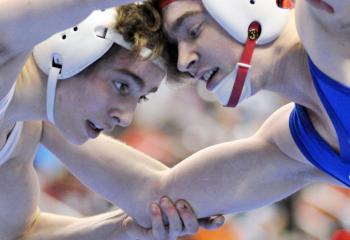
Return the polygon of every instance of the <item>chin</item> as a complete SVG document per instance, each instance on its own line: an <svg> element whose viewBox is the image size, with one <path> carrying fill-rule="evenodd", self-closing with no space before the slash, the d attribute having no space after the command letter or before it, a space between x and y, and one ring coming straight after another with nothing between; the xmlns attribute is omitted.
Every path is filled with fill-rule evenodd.
<svg viewBox="0 0 350 240"><path fill-rule="evenodd" d="M72 144L77 145L81 145L85 143L89 138L80 131L79 132L77 127L75 127L75 128L65 123L66 124L59 124L61 123L57 121L56 124L56 128L58 128L65 140Z"/></svg>
<svg viewBox="0 0 350 240"><path fill-rule="evenodd" d="M74 138L76 139L69 140L72 144L79 145L81 145L88 141L88 138Z"/></svg>
<svg viewBox="0 0 350 240"><path fill-rule="evenodd" d="M70 132L71 133L65 133L64 136L67 141L72 144L77 145L81 145L85 143L88 139L89 138L85 137L79 136L75 134Z"/></svg>

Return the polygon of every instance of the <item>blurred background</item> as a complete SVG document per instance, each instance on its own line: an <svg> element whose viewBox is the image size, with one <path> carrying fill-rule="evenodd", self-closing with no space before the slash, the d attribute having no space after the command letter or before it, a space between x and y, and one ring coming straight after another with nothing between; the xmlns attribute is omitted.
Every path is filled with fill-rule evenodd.
<svg viewBox="0 0 350 240"><path fill-rule="evenodd" d="M178 85L164 83L158 92L149 96L150 100L139 105L132 125L126 129L118 128L108 134L122 141L170 166L175 165L196 151L215 144L251 136L259 127L268 116L287 101L271 93L263 92L250 99L235 109L223 108L215 101L215 97L206 91L204 85L186 84ZM202 230L195 236L183 238L185 240L265 240L323 239L343 240L350 239L349 234L343 229L350 228L350 191L329 185L313 185L276 204L249 212L228 216L226 224L218 230L210 232ZM90 191L71 175L57 159L48 151L44 147L40 147L35 162L42 188L41 210L74 216L88 216L111 210L115 207L98 195Z"/></svg>

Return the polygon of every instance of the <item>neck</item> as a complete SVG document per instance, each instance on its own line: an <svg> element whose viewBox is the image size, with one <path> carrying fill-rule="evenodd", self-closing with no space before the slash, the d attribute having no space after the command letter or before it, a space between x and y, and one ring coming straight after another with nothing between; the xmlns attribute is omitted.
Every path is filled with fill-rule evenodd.
<svg viewBox="0 0 350 240"><path fill-rule="evenodd" d="M260 66L256 71L254 70L252 78L255 93L261 90L267 90L275 92L291 101L299 103L308 106L312 105L312 97L305 94L305 89L310 89L311 82L306 62L307 60L305 51L300 41L295 25L294 13L292 15L285 29L277 40L268 46L258 48L253 61L254 66Z"/></svg>
<svg viewBox="0 0 350 240"><path fill-rule="evenodd" d="M21 74L18 76L16 88L16 92L13 100L10 105L6 115L6 124L12 124L19 121L42 120L47 120L46 111L46 98L47 76L40 71L37 66L32 56L30 56L27 61L22 70Z"/></svg>

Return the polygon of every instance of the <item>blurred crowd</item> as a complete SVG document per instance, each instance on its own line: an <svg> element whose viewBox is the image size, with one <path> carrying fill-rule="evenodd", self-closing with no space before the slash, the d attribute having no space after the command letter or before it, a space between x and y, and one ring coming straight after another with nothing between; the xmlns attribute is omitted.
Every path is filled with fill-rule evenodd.
<svg viewBox="0 0 350 240"><path fill-rule="evenodd" d="M149 96L149 101L142 103L138 108L132 125L126 129L116 128L110 135L157 159L170 167L197 151L214 144L246 137L252 135L272 112L288 102L276 95L266 92L261 93L245 102L236 109L223 108L217 103L212 95L206 91L204 85L164 83L158 92ZM320 184L311 186L276 204L248 212L227 216L227 223L221 228L212 232L200 230L198 234L184 239L189 240L272 240L317 239L350 240L350 235L344 229L350 229L350 191L338 187ZM35 163L43 190L41 205L42 210L74 216L87 216L107 211L116 208L101 197L86 188L75 179L54 156L43 147L39 148Z"/></svg>

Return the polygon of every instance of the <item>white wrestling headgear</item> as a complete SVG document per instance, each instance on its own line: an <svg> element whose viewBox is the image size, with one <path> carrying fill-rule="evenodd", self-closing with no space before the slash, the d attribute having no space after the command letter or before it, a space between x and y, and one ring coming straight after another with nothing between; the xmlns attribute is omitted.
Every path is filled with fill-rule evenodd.
<svg viewBox="0 0 350 240"><path fill-rule="evenodd" d="M251 86L251 82L249 79L249 72L252 55L257 44L261 45L269 43L275 40L283 30L288 21L290 11L287 9L293 7L291 0L202 0L202 2L208 12L233 38L245 46L240 61L236 65L234 69L226 78L222 79L218 85L212 90L219 100L225 106L234 107L240 102L252 95ZM159 7L162 9L176 0L162 0Z"/></svg>
<svg viewBox="0 0 350 240"><path fill-rule="evenodd" d="M105 10L95 11L81 23L74 27L61 32L54 35L45 41L39 44L34 48L33 53L34 58L40 69L48 75L47 99L46 102L47 115L50 122L54 123L54 108L57 80L62 80L67 79L76 75L95 62L99 59L111 48L114 43L119 45L129 50L133 50L131 44L125 41L123 37L114 28L117 17L117 12L115 8ZM165 62L161 57L151 60L157 65L165 71ZM140 55L144 58L149 57L152 53L150 49L142 48Z"/></svg>

